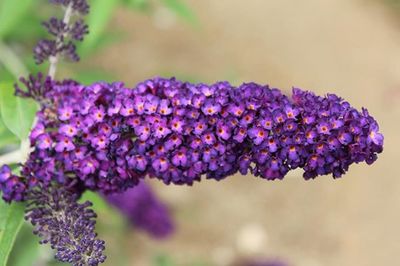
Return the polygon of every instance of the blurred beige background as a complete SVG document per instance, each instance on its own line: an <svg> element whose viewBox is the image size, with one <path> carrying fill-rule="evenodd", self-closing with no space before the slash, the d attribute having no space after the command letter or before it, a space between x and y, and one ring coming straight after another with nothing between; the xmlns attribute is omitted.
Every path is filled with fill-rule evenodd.
<svg viewBox="0 0 400 266"><path fill-rule="evenodd" d="M396 172L399 165L400 119L400 13L392 12L379 1L335 0L189 0L189 4L200 18L200 28L194 28L179 21L164 9L158 9L155 16L149 17L120 10L110 27L127 32L127 37L85 64L96 64L132 85L141 80L157 75L176 75L209 82L225 79L238 83L245 81L265 83L290 91L293 85L320 93L335 92L358 108L365 106L378 121L385 136L385 150L376 163L369 167L365 164L353 166L344 178L335 181L330 177L321 177L312 181L304 181L300 176L270 183L250 176L235 176L221 182L205 181L192 187L167 187L157 182L152 182L163 197L171 204L178 223L178 231L173 238L160 244L143 235L131 235L122 246L132 250L132 265L148 265L148 256L159 250L169 253L180 265L186 265L195 258L203 258L217 266L229 265L237 257L256 256L279 257L296 266L355 266L400 265L400 177Z"/></svg>

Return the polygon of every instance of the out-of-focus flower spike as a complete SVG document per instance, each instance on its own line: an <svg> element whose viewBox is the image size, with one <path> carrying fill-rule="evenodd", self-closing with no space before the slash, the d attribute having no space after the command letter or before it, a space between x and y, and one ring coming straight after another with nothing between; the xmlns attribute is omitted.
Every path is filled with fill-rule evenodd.
<svg viewBox="0 0 400 266"><path fill-rule="evenodd" d="M173 222L167 206L155 195L150 186L143 181L141 181L138 185L122 193L118 193L107 195L105 195L105 199L123 214L128 219L131 224L137 228L145 231L155 238L164 238L170 235L174 230Z"/></svg>
<svg viewBox="0 0 400 266"><path fill-rule="evenodd" d="M76 47L74 41L82 41L87 33L88 35L88 27L82 19L74 17L85 15L89 12L89 6L86 0L50 0L51 3L64 6L66 11L63 19L54 18L54 17L43 23L43 25L54 38L55 39L48 39L40 40L33 50L35 62L40 65L48 59L50 62L50 68L49 75L54 78L55 71L59 56L64 56L73 61L79 61L79 57L76 52Z"/></svg>

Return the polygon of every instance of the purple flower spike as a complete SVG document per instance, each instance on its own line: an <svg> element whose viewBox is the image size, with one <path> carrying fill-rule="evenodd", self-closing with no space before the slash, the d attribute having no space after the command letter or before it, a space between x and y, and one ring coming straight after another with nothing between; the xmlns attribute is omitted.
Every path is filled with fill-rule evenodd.
<svg viewBox="0 0 400 266"><path fill-rule="evenodd" d="M87 25L80 19L76 20L72 25L69 24L71 17L79 14L84 15L88 14L89 10L89 6L86 0L50 0L51 3L64 6L68 15L68 20L64 19L52 18L42 24L54 38L52 39L44 39L39 41L33 50L35 62L40 65L47 60L53 61L58 55L63 55L73 61L78 61L79 57L76 53L75 41L82 41L85 35L89 33Z"/></svg>
<svg viewBox="0 0 400 266"><path fill-rule="evenodd" d="M30 221L34 227L34 233L42 239L39 243L43 244L47 243L51 244L52 249L56 249L55 258L62 262L66 262L72 265L89 265L96 266L105 261L106 257L103 253L105 248L105 244L103 240L98 239L95 231L95 221L96 215L90 208L92 203L86 202L81 204L77 202L77 195L71 193L60 187L55 188L43 187L38 187L31 191L27 198L28 204L26 212L26 220Z"/></svg>
<svg viewBox="0 0 400 266"><path fill-rule="evenodd" d="M84 86L72 81L66 82L51 82L51 90L36 90L44 93L48 101L40 101L42 108L38 113L38 123L29 137L35 148L22 169L23 178L13 177L1 187L8 200L23 198L24 191L33 178L46 182L53 181L62 183L77 191L89 189L105 193L121 192L138 184L140 178L146 176L159 179L168 184L191 185L202 178L221 180L238 172L252 174L268 180L282 179L292 169L303 168L305 180L329 174L336 178L347 172L351 164L364 162L371 165L383 149L383 136L379 131L378 124L365 109L359 112L337 96L331 95L324 97L317 96L310 92L294 89L291 99L276 89L271 89L267 86L250 83L235 87L226 82L220 82L210 86L185 83L174 79L156 78L139 83L135 89L127 88L120 82L109 84L102 82ZM49 102L58 108L48 108ZM69 174L61 178L59 172ZM33 80L29 87L36 88Z"/></svg>
<svg viewBox="0 0 400 266"><path fill-rule="evenodd" d="M164 238L170 236L174 229L173 222L167 206L156 197L150 186L141 181L136 187L130 189L123 193L117 194L106 195L105 199L111 204L121 211L133 226L146 232L156 238Z"/></svg>

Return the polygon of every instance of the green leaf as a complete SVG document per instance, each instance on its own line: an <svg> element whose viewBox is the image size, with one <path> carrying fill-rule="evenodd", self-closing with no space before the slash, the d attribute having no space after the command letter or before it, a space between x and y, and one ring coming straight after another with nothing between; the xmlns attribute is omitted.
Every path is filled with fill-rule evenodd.
<svg viewBox="0 0 400 266"><path fill-rule="evenodd" d="M40 255L39 250L40 245L39 243L40 239L32 232L33 228L26 223L24 223L17 237L15 242L14 247L10 255L8 264L11 266L19 266L34 265Z"/></svg>
<svg viewBox="0 0 400 266"><path fill-rule="evenodd" d="M13 31L14 27L19 26L18 24L25 16L25 15L33 3L33 0L0 0L0 38L2 38L8 34Z"/></svg>
<svg viewBox="0 0 400 266"><path fill-rule="evenodd" d="M113 12L117 6L118 2L117 0L95 0L91 5L91 10L86 21L87 21L90 31L81 46L82 52L89 50L94 46L95 46L98 41L104 32L112 16Z"/></svg>
<svg viewBox="0 0 400 266"><path fill-rule="evenodd" d="M4 132L0 134L0 148L2 148L8 145L13 144L17 144L19 141L12 133L7 130L7 131Z"/></svg>
<svg viewBox="0 0 400 266"><path fill-rule="evenodd" d="M198 26L199 24L198 20L196 16L192 10L181 0L162 0L165 5L178 16L190 23L194 26Z"/></svg>
<svg viewBox="0 0 400 266"><path fill-rule="evenodd" d="M37 104L32 100L23 99L14 95L14 87L12 83L0 83L0 112L3 122L9 130L17 136L21 140L25 140L28 136L30 130L37 110Z"/></svg>
<svg viewBox="0 0 400 266"><path fill-rule="evenodd" d="M8 204L1 200L0 201L0 266L5 266L9 264L7 264L8 258L14 244L17 235L23 223L24 219L24 205L20 203L16 203Z"/></svg>
<svg viewBox="0 0 400 266"><path fill-rule="evenodd" d="M29 45L30 48L33 44L32 42L36 42L39 39L48 37L48 33L44 30L41 24L43 20L43 16L37 13L31 12L19 20L18 25L24 25L17 27L13 27L13 31L7 32L7 39L14 43ZM31 49L29 49L29 56L31 56ZM34 8L29 9L34 11Z"/></svg>

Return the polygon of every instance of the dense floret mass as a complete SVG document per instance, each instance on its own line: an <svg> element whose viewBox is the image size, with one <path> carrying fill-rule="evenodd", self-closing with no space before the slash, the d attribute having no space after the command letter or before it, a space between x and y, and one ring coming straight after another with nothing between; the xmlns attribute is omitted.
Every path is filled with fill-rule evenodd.
<svg viewBox="0 0 400 266"><path fill-rule="evenodd" d="M125 87L123 83L97 83L87 86L73 82L53 83L52 90L45 90L44 98L53 104L44 104L38 115L38 121L29 138L33 148L28 161L23 165L21 182L25 185L38 179L42 182L56 181L78 190L88 189L107 193L120 192L137 184L140 178L147 176L159 179L166 183L191 185L204 176L209 179L221 180L238 172L245 174L250 173L268 180L281 179L292 169L304 168L304 178L309 179L321 175L331 174L336 178L344 174L351 164L365 161L369 164L375 161L383 146L383 136L379 132L377 123L364 108L360 113L336 95L329 94L325 97L317 96L310 92L294 89L291 99L284 95L280 90L248 82L236 88L227 82L218 82L212 85L187 83L174 79L155 78L139 83L134 89ZM7 188L14 179L2 178L0 182ZM7 189L4 194L6 199L12 198Z"/></svg>

